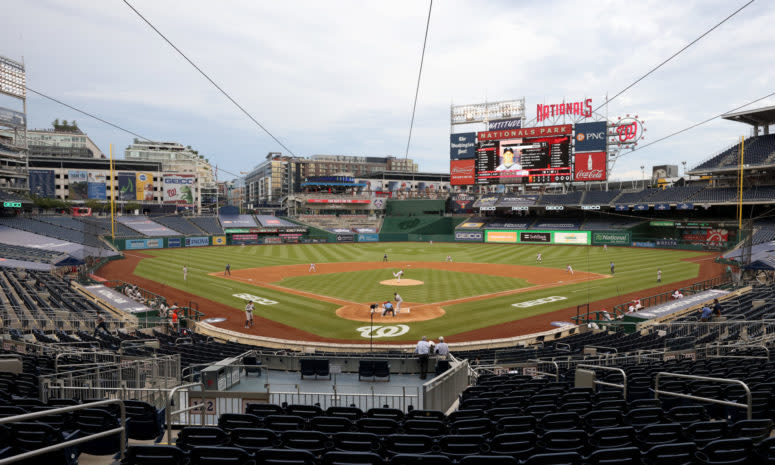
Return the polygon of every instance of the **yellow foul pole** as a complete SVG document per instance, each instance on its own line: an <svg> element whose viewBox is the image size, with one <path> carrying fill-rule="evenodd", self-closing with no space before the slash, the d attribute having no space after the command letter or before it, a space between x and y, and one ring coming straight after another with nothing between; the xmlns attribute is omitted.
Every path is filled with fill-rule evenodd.
<svg viewBox="0 0 775 465"><path fill-rule="evenodd" d="M742 207L743 193L743 177L744 155L744 138L745 137L741 136L740 152L740 156L738 184L738 210L739 230L742 230L742 215L743 211Z"/></svg>
<svg viewBox="0 0 775 465"><path fill-rule="evenodd" d="M111 217L111 236L114 242L115 238L115 221L114 217L115 213L115 197L116 193L115 186L115 180L113 162L113 146L114 145L110 144L110 195Z"/></svg>

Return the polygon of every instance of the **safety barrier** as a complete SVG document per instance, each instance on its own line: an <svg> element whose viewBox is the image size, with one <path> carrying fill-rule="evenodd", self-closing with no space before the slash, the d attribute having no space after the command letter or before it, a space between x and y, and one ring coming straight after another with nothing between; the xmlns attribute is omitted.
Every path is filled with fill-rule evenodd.
<svg viewBox="0 0 775 465"><path fill-rule="evenodd" d="M747 384L742 381L734 379L717 378L675 373L664 372L660 372L656 374L654 391L655 399L659 399L659 394L691 400L718 404L733 407L746 408L747 414L747 419L752 419L752 399L751 392ZM746 394L747 404L742 404L718 399L660 390L659 384L662 377L669 377L701 381L715 382L725 384L739 385L745 390Z"/></svg>
<svg viewBox="0 0 775 465"><path fill-rule="evenodd" d="M429 410L448 411L458 398L459 394L470 384L469 373L469 363L465 360L462 361L454 359L450 362L451 368L442 374L434 378L423 384L422 389L422 409Z"/></svg>
<svg viewBox="0 0 775 465"><path fill-rule="evenodd" d="M0 426L7 423L11 423L22 422L48 416L68 413L89 408L94 408L109 405L118 404L120 413L120 427L114 428L97 433L91 434L67 441L9 457L0 460L0 465L8 464L24 460L87 442L92 440L110 436L120 432L119 459L123 461L126 448L126 412L123 400L111 399L73 406L45 410L38 412L30 413L2 418L0 418Z"/></svg>
<svg viewBox="0 0 775 465"><path fill-rule="evenodd" d="M621 374L622 378L622 384L611 383L594 379L594 384L599 385L610 387L618 388L622 389L623 393L623 398L626 399L627 397L627 376L625 372L620 368L604 366L600 366L581 364L576 366L577 370L579 368L593 370L597 370L610 371L615 372Z"/></svg>

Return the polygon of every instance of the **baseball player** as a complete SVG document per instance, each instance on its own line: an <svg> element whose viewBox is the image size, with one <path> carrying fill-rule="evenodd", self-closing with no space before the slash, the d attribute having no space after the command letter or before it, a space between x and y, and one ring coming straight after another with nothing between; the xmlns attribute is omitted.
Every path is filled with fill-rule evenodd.
<svg viewBox="0 0 775 465"><path fill-rule="evenodd" d="M657 283L661 283L662 279L662 273L661 269L658 269L657 274Z"/></svg>
<svg viewBox="0 0 775 465"><path fill-rule="evenodd" d="M227 276L231 276L230 269L230 264L227 263L225 268L224 275L224 276L229 275Z"/></svg>
<svg viewBox="0 0 775 465"><path fill-rule="evenodd" d="M397 280L399 283L401 280L401 278L404 272L402 269L395 273L393 273L393 275Z"/></svg>
<svg viewBox="0 0 775 465"><path fill-rule="evenodd" d="M567 266L566 272L572 275L574 275L574 272L571 265L569 263Z"/></svg>
<svg viewBox="0 0 775 465"><path fill-rule="evenodd" d="M542 253L539 252L537 255L536 259L536 263L541 264L542 262Z"/></svg>
<svg viewBox="0 0 775 465"><path fill-rule="evenodd" d="M395 315L399 314L403 301L402 297L398 294L394 292L394 299L396 302Z"/></svg>
<svg viewBox="0 0 775 465"><path fill-rule="evenodd" d="M308 272L315 272L317 271L315 263L311 263L309 266Z"/></svg>
<svg viewBox="0 0 775 465"><path fill-rule="evenodd" d="M606 252L607 252L607 244L604 244L603 247L603 251Z"/></svg>
<svg viewBox="0 0 775 465"><path fill-rule="evenodd" d="M383 262L388 262L388 257L387 253L384 253L383 258Z"/></svg>
<svg viewBox="0 0 775 465"><path fill-rule="evenodd" d="M184 283L187 279L187 273L188 271L186 266L184 264L183 269L183 277Z"/></svg>
<svg viewBox="0 0 775 465"><path fill-rule="evenodd" d="M254 307L254 303L250 300L245 307L246 319L245 324L245 328L252 327L254 326L253 313Z"/></svg>
<svg viewBox="0 0 775 465"><path fill-rule="evenodd" d="M614 275L615 273L615 265L613 261L610 262L610 267L611 275Z"/></svg>
<svg viewBox="0 0 775 465"><path fill-rule="evenodd" d="M453 260L451 256L452 255L448 255L446 258L446 262L452 262Z"/></svg>
<svg viewBox="0 0 775 465"><path fill-rule="evenodd" d="M394 318L395 316L395 309L390 301L387 301L383 303L383 310L382 314L383 318L389 311L391 313Z"/></svg>

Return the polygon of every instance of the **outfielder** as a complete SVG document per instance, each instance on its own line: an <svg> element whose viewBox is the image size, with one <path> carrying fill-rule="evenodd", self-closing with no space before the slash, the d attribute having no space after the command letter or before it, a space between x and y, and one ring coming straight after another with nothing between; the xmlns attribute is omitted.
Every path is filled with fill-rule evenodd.
<svg viewBox="0 0 775 465"><path fill-rule="evenodd" d="M543 263L542 262L542 253L538 253L536 258L536 262L539 264Z"/></svg>
<svg viewBox="0 0 775 465"><path fill-rule="evenodd" d="M184 283L187 279L187 273L188 271L186 266L184 264L183 269L183 277Z"/></svg>
<svg viewBox="0 0 775 465"><path fill-rule="evenodd" d="M317 271L315 263L311 263L309 266L309 268L308 272L315 272Z"/></svg>
<svg viewBox="0 0 775 465"><path fill-rule="evenodd" d="M404 272L402 269L395 273L393 273L393 275L397 280L399 283L401 280L401 278Z"/></svg>
<svg viewBox="0 0 775 465"><path fill-rule="evenodd" d="M566 272L572 275L574 275L574 272L571 265L569 263L567 266Z"/></svg>
<svg viewBox="0 0 775 465"><path fill-rule="evenodd" d="M657 283L661 283L662 279L662 273L661 269L658 269L657 274Z"/></svg>

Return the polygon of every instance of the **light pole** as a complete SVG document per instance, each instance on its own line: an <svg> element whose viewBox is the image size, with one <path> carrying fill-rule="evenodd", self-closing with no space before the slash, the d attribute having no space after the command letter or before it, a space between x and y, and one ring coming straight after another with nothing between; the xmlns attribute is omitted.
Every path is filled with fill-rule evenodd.
<svg viewBox="0 0 775 465"><path fill-rule="evenodd" d="M684 179L686 176L686 161L682 161L681 163L683 167L683 173Z"/></svg>
<svg viewBox="0 0 775 465"><path fill-rule="evenodd" d="M643 165L640 166L642 173L642 178L643 188L645 188L645 172L644 170L645 166Z"/></svg>

